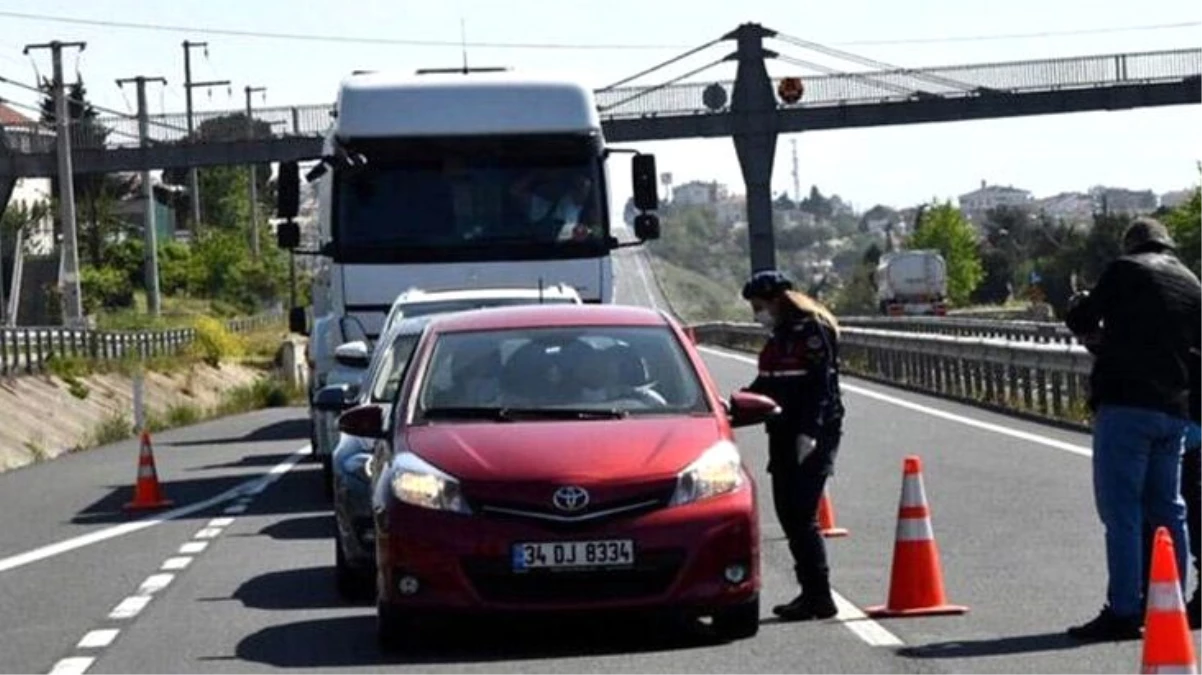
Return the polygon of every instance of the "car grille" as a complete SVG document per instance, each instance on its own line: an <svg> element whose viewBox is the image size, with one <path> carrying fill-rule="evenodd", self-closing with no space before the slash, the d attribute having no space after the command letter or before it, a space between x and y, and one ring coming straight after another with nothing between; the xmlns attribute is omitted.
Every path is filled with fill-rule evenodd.
<svg viewBox="0 0 1202 675"><path fill-rule="evenodd" d="M613 500L590 505L578 513L565 513L556 509L550 504L535 504L524 502L506 502L494 500L474 501L471 505L475 512L496 518L536 521L542 526L554 529L568 529L598 524L621 518L629 518L665 507L671 498L676 486L669 488L656 490L618 500Z"/></svg>
<svg viewBox="0 0 1202 675"><path fill-rule="evenodd" d="M511 571L509 560L502 558L467 558L463 560L465 574L479 595L488 602L501 602L541 603L622 600L652 597L666 592L680 571L685 556L681 549L640 553L638 562L634 567L622 569L579 571L531 571L518 574Z"/></svg>

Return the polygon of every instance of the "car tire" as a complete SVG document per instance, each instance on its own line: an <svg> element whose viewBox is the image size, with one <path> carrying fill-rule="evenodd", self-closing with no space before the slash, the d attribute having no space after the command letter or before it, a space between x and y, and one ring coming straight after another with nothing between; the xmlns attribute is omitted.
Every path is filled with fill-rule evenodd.
<svg viewBox="0 0 1202 675"><path fill-rule="evenodd" d="M327 500L332 500L334 496L332 461L332 456L326 455L321 457L323 490L323 493Z"/></svg>
<svg viewBox="0 0 1202 675"><path fill-rule="evenodd" d="M402 651L413 637L411 632L413 625L402 611L387 604L377 602L377 642L380 650L384 653Z"/></svg>
<svg viewBox="0 0 1202 675"><path fill-rule="evenodd" d="M335 582L338 593L344 600L355 602L362 601L368 597L368 592L373 589L364 571L355 568L348 563L341 544L337 536L334 541L335 553Z"/></svg>
<svg viewBox="0 0 1202 675"><path fill-rule="evenodd" d="M714 613L712 619L713 631L718 638L724 641L740 640L753 637L758 633L760 622L760 602L758 595L752 600L725 608Z"/></svg>

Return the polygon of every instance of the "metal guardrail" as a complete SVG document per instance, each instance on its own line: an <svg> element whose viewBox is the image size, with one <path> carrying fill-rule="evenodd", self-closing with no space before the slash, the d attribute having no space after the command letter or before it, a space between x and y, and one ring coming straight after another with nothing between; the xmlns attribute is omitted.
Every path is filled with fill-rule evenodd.
<svg viewBox="0 0 1202 675"><path fill-rule="evenodd" d="M1087 381L1093 358L1085 348L1075 344L927 333L859 327L844 323L841 329L841 358L845 372L870 379L971 402L998 409L1081 426L1087 423ZM727 323L701 323L692 326L698 341L744 350L758 350L768 332L757 324Z"/></svg>
<svg viewBox="0 0 1202 675"><path fill-rule="evenodd" d="M155 331L117 331L77 330L54 327L23 327L19 328L0 328L0 376L31 374L44 371L48 360L53 356L99 360L117 360L128 357L151 358L177 354L196 340L196 330L189 328ZM277 312L228 320L224 323L231 332L246 333L282 323L283 314Z"/></svg>
<svg viewBox="0 0 1202 675"><path fill-rule="evenodd" d="M1073 334L1061 323L1014 320L980 319L948 317L897 317L875 316L838 317L841 325L852 327L875 328L904 332L913 332L970 337L998 338L1019 341L1042 343L1078 344Z"/></svg>

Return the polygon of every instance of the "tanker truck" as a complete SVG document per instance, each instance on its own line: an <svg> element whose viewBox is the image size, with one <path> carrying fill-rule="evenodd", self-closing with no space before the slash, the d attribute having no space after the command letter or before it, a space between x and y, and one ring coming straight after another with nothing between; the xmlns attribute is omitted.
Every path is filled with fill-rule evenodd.
<svg viewBox="0 0 1202 675"><path fill-rule="evenodd" d="M882 314L893 316L914 315L936 315L941 316L946 314L947 272L946 262L938 250L919 249L892 252L882 255L873 276L880 310Z"/></svg>

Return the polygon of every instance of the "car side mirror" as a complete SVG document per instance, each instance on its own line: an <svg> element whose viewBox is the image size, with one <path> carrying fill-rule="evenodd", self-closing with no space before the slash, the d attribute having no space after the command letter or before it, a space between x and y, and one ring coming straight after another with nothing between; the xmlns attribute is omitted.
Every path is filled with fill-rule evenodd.
<svg viewBox="0 0 1202 675"><path fill-rule="evenodd" d="M365 341L354 341L340 345L335 349L334 356L335 361L340 365L357 369L366 369L370 362L370 351Z"/></svg>
<svg viewBox="0 0 1202 675"><path fill-rule="evenodd" d="M661 226L657 215L644 213L635 217L634 228L636 238L641 241L646 241L659 240L661 233Z"/></svg>
<svg viewBox="0 0 1202 675"><path fill-rule="evenodd" d="M314 398L313 407L317 410L330 413L341 413L354 404L354 398L357 393L357 387L344 383L324 387L317 392Z"/></svg>
<svg viewBox="0 0 1202 675"><path fill-rule="evenodd" d="M732 393L727 408L731 426L735 428L760 424L780 414L781 410L778 404L772 399L766 396L745 391Z"/></svg>
<svg viewBox="0 0 1202 675"><path fill-rule="evenodd" d="M339 417L338 426L340 431L348 435L363 438L384 438L384 428L383 410L379 405L369 404L353 408L345 412Z"/></svg>

